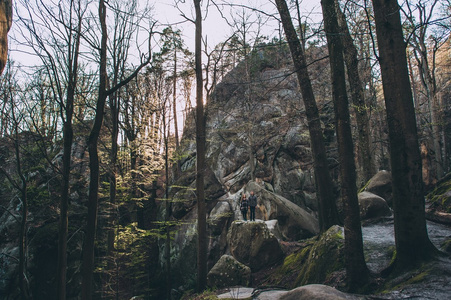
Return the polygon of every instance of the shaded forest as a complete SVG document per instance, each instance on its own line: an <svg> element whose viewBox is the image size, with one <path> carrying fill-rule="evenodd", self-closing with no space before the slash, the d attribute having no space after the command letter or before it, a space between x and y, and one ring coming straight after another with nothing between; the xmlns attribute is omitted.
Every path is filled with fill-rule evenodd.
<svg viewBox="0 0 451 300"><path fill-rule="evenodd" d="M435 299L445 299L451 279L450 243L451 209L451 5L450 1L424 0L399 3L395 0L350 1L324 0L315 5L296 0L254 1L168 1L167 5L180 20L169 24L162 16L161 7L147 1L101 0L1 0L0 11L0 299L217 299L216 295L229 292L228 298L265 299L262 291L271 290L270 299L291 299L297 289L307 288L305 299L344 298L415 296L427 298L441 274L443 281ZM207 21L217 15L230 31L218 44L209 44ZM242 196L257 195L256 221L248 222L241 208ZM390 247L374 246L380 232L392 236Z"/></svg>

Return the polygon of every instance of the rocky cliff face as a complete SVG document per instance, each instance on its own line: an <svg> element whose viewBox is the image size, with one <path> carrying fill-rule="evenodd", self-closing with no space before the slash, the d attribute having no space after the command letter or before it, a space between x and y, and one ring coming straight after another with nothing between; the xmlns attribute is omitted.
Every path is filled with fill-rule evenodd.
<svg viewBox="0 0 451 300"><path fill-rule="evenodd" d="M273 52L263 50L251 56L253 66L249 76L243 63L229 73L217 86L206 107L207 115L207 152L208 165L218 181L229 195L234 195L241 190L249 180L254 179L275 193L286 198L302 207L315 210L314 189L310 143L304 109L296 78L293 73L288 54L276 64ZM195 163L195 126L193 117L187 122L184 133L185 158L182 162L182 171L193 170ZM326 127L325 134L334 136ZM326 126L330 121L326 116L324 120ZM326 111L330 108L325 104L322 111Z"/></svg>
<svg viewBox="0 0 451 300"><path fill-rule="evenodd" d="M293 73L288 54L284 56L273 49L257 52L250 57L252 69L246 71L244 62L229 73L216 88L206 106L207 116L207 174L205 183L209 230L209 269L213 267L222 255L231 253L232 248L227 239L227 233L233 220L240 220L239 202L240 194L254 191L259 199L256 211L257 219L270 222L266 225L272 228L272 233L280 239L295 240L312 236L318 232L310 143L304 109L296 78ZM169 197L174 200L172 207L172 216L183 224L177 231L171 249L174 271L174 287L195 279L196 267L195 263L196 231L195 169L196 157L194 116L190 116L185 125L183 140L183 158L181 162L181 173L171 189ZM160 245L160 260L164 261L163 252L164 245ZM324 133L332 140L328 130ZM323 109L329 109L326 104Z"/></svg>
<svg viewBox="0 0 451 300"><path fill-rule="evenodd" d="M12 0L1 0L0 3L0 75L6 65L8 48L7 35L12 23Z"/></svg>

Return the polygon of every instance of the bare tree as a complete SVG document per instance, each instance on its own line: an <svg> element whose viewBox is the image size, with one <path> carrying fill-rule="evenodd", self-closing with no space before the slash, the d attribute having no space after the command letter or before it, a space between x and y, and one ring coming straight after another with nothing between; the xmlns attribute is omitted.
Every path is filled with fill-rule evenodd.
<svg viewBox="0 0 451 300"><path fill-rule="evenodd" d="M98 192L99 190L99 174L100 176L98 149L98 141L103 120L106 100L108 96L114 93L127 84L138 75L141 69L147 65L150 61L150 35L149 38L149 53L147 57L142 56L140 65L129 75L115 85L108 89L107 60L107 44L108 38L106 18L107 11L104 0L99 0L99 4L98 15L100 23L101 33L99 71L99 78L98 97L95 112L95 118L88 139L89 162L90 178L88 200L88 216L85 239L83 249L83 254L82 271L83 275L82 286L82 299L92 299L92 280L94 268L94 257L95 235L97 224Z"/></svg>
<svg viewBox="0 0 451 300"><path fill-rule="evenodd" d="M372 0L373 4L379 53L379 60L381 68L389 134L391 166L393 181L393 193L394 219L396 250L396 256L389 270L396 269L400 270L410 268L429 259L437 251L429 239L426 227L424 193L424 185L422 179L422 163L419 149L417 129L407 66L406 49L406 44L404 40L399 9L399 5L396 0L383 1L379 0Z"/></svg>
<svg viewBox="0 0 451 300"><path fill-rule="evenodd" d="M407 21L409 34L407 42L412 49L413 55L415 59L421 84L425 91L427 99L427 107L430 131L432 140L433 156L435 176L438 181L443 176L445 166L443 148L443 110L440 101L440 94L444 86L439 86L437 62L437 53L442 47L446 47L447 42L450 33L450 29L440 23L446 19L438 15L437 11L441 1L436 0L430 1L424 1L420 0L414 4L409 2L401 9Z"/></svg>
<svg viewBox="0 0 451 300"><path fill-rule="evenodd" d="M206 148L206 126L204 113L203 96L202 42L202 23L201 0L193 0L195 9L195 61L196 83L196 161L197 165L196 178L196 189L198 216L197 225L198 242L197 263L198 280L197 289L199 292L205 289L207 281L207 245L206 210L204 184L204 180L206 164L205 160Z"/></svg>
<svg viewBox="0 0 451 300"><path fill-rule="evenodd" d="M9 182L19 193L19 198L21 203L20 218L16 218L16 220L20 220L19 243L19 256L18 260L19 264L18 271L18 285L20 292L20 299L25 300L30 298L26 273L26 261L28 221L28 204L27 191L28 183L24 173L22 156L24 155L20 149L24 147L23 143L27 139L21 134L20 130L23 125L25 116L20 112L20 105L16 102L17 100L14 91L12 74L9 71L5 76L7 79L8 92L4 93L5 98L4 101L9 101L10 117L8 120L8 127L11 129L8 135L12 142L14 154L14 164L15 174L11 174L0 165L0 172L3 173Z"/></svg>
<svg viewBox="0 0 451 300"><path fill-rule="evenodd" d="M340 174L341 192L344 213L345 249L344 253L348 287L351 290L355 290L368 282L369 276L369 272L366 265L363 252L363 243L362 232L360 222L360 214L359 205L357 197L356 178L353 143L351 129L348 98L346 90L344 61L343 56L343 45L340 36L341 29L338 24L337 12L334 0L321 0L325 30L329 53L329 58L331 70L335 119L335 126L337 135L340 166Z"/></svg>
<svg viewBox="0 0 451 300"><path fill-rule="evenodd" d="M343 46L344 58L346 63L347 73L353 107L356 118L358 137L358 157L361 164L361 168L363 172L363 179L365 183L375 174L375 168L370 145L370 132L368 116L367 112L368 108L364 98L363 84L360 78L358 62L359 63L357 50L350 33L347 23L345 14L341 10L339 3L335 1L338 23L340 27L341 35L340 35Z"/></svg>
<svg viewBox="0 0 451 300"><path fill-rule="evenodd" d="M290 49L295 69L301 90L302 96L306 110L307 117L314 163L315 181L317 187L319 204L319 220L321 232L324 232L331 226L339 223L334 194L332 190L333 186L328 166L326 153L319 115L318 109L316 104L310 79L309 77L305 55L293 25L286 1L282 0L276 0L277 9L278 9Z"/></svg>
<svg viewBox="0 0 451 300"><path fill-rule="evenodd" d="M53 93L53 97L59 105L60 114L63 126L63 157L61 173L62 178L58 250L57 281L57 299L66 299L67 242L68 228L69 193L70 189L69 185L71 164L71 153L73 138L73 131L72 126L77 84L79 72L79 60L83 18L86 11L87 2L79 0L62 1L57 5L50 5L38 0L33 7L29 1L20 2L27 9L28 19L19 15L23 26L28 30L28 36L23 35L43 63L43 69L49 80ZM41 30L46 31L45 36Z"/></svg>

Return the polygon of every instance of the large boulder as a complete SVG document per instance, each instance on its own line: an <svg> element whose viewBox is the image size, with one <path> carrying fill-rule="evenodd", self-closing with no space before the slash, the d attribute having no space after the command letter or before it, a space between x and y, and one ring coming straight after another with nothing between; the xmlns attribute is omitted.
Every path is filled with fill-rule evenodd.
<svg viewBox="0 0 451 300"><path fill-rule="evenodd" d="M253 272L258 271L264 268L275 264L283 260L284 255L282 250L276 237L270 232L265 223L261 221L253 222L234 221L229 230L227 238L231 254L240 262L250 267Z"/></svg>
<svg viewBox="0 0 451 300"><path fill-rule="evenodd" d="M363 299L351 294L344 293L332 287L324 285L318 284L312 284L310 285L302 286L281 295L280 298L276 298L274 299L287 300L342 300Z"/></svg>
<svg viewBox="0 0 451 300"><path fill-rule="evenodd" d="M369 181L366 187L365 186L365 191L370 192L379 196L383 198L387 202L390 207L392 207L393 196L392 195L392 180L391 173L385 170L381 170L374 175Z"/></svg>
<svg viewBox="0 0 451 300"><path fill-rule="evenodd" d="M247 286L250 284L251 276L251 269L238 261L233 257L229 255L223 255L219 260L213 267L208 274L207 278L207 282L208 286L213 287L220 288L236 286Z"/></svg>
<svg viewBox="0 0 451 300"><path fill-rule="evenodd" d="M334 225L319 237L319 240L315 242L308 252L307 260L300 270L298 280L298 284L303 285L313 283L320 283L325 281L332 273L343 269L344 265L344 233L343 228L336 225Z"/></svg>
<svg viewBox="0 0 451 300"><path fill-rule="evenodd" d="M304 209L295 204L283 197L267 190L255 182L249 182L245 189L246 192L254 191L255 195L257 195L258 202L258 206L256 209L256 215L257 219L268 220L276 219L278 222L278 226L282 235L289 239L297 240L311 237L319 233L319 225L318 220Z"/></svg>
<svg viewBox="0 0 451 300"><path fill-rule="evenodd" d="M391 215L391 211L386 201L381 197L372 193L364 191L358 194L358 199L360 210L360 216L362 220L371 219L389 216Z"/></svg>
<svg viewBox="0 0 451 300"><path fill-rule="evenodd" d="M284 287L288 289L292 289L299 286L309 284L323 283L334 278L338 272L344 271L344 235L343 228L335 225L330 228L324 233L317 237L302 241L300 249L287 256L282 264L270 278L267 283L269 285Z"/></svg>

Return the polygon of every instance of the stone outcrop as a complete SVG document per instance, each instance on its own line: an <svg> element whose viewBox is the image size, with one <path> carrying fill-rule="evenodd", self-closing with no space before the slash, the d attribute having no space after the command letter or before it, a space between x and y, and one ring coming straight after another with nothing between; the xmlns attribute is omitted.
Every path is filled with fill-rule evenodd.
<svg viewBox="0 0 451 300"><path fill-rule="evenodd" d="M263 220L277 220L280 231L285 238L297 240L313 236L319 233L319 227L318 220L313 215L302 208L281 196L265 189L254 182L251 182L245 186L245 192L249 194L251 190L257 195L258 203L256 210L256 218Z"/></svg>
<svg viewBox="0 0 451 300"><path fill-rule="evenodd" d="M383 198L387 202L390 207L392 207L393 196L392 195L392 180L391 173L385 170L381 170L374 175L369 181L366 187L365 186L365 191L370 192L379 196Z"/></svg>
<svg viewBox="0 0 451 300"><path fill-rule="evenodd" d="M207 282L208 286L218 288L230 287L235 286L247 286L250 284L251 276L251 269L238 261L233 257L229 255L223 255L209 272L207 278Z"/></svg>
<svg viewBox="0 0 451 300"><path fill-rule="evenodd" d="M372 193L364 191L358 194L358 199L360 210L360 216L362 220L371 219L390 216L392 214L390 208L385 200L381 197Z"/></svg>
<svg viewBox="0 0 451 300"><path fill-rule="evenodd" d="M258 271L264 268L275 264L282 261L284 255L277 239L268 229L265 223L261 221L252 222L234 221L229 230L227 238L231 254L240 262L250 267L253 272Z"/></svg>
<svg viewBox="0 0 451 300"><path fill-rule="evenodd" d="M12 0L0 0L0 74L1 74L6 64L8 51L8 44L7 35L12 23Z"/></svg>
<svg viewBox="0 0 451 300"><path fill-rule="evenodd" d="M319 283L323 283L333 277L335 272L344 270L344 235L343 228L336 225L330 228L318 238L313 238L303 241L301 249L289 255L285 258L283 263L277 270L269 280L268 285L280 286L284 286L291 289L302 285Z"/></svg>
<svg viewBox="0 0 451 300"><path fill-rule="evenodd" d="M318 222L315 215L316 203L311 161L312 161L308 129L304 119L304 110L297 85L297 79L292 73L289 55L281 55L280 50L269 47L252 57L255 68L251 75L253 83L249 87L241 83L246 74L243 63L227 74L216 87L206 105L207 117L206 121L207 135L207 166L205 179L208 231L208 265L211 269L221 256L231 252L230 238L227 241L227 233L233 220L240 220L239 202L240 194L254 188L260 200L257 212L257 219L269 222L277 238L272 235L271 240L263 242L277 249L275 257L280 260L280 247L276 239L296 240L318 234ZM174 286L191 280L190 275L195 273L195 261L194 257L197 214L195 188L196 171L195 122L192 116L186 119L181 146L180 174L171 185L169 198L175 200L172 204L172 218L181 222L171 247L171 254L174 268L181 268L180 277L175 273ZM163 262L164 244L160 243L160 258ZM277 63L273 61L274 55L281 57ZM258 260L262 261L270 260L274 255ZM262 268L254 264L251 270ZM265 229L257 232L269 232L263 222ZM251 183L252 179L259 183L255 186ZM162 221L164 208L159 213Z"/></svg>

